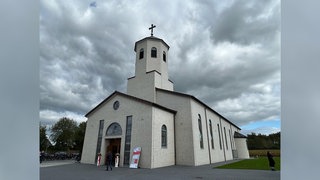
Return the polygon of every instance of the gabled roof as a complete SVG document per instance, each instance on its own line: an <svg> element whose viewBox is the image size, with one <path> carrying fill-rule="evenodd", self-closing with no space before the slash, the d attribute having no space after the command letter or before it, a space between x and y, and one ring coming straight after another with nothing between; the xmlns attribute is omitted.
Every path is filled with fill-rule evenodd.
<svg viewBox="0 0 320 180"><path fill-rule="evenodd" d="M234 134L234 138L248 138L246 136L240 133L235 131Z"/></svg>
<svg viewBox="0 0 320 180"><path fill-rule="evenodd" d="M233 125L241 130L241 128L236 125L226 118L220 114L204 103L195 97L191 95L179 92L171 91L163 89L157 88L156 89L157 91L161 91L172 94L185 97L190 98L203 105L204 106L208 109L212 111L220 117L224 119L229 122L229 123Z"/></svg>
<svg viewBox="0 0 320 180"><path fill-rule="evenodd" d="M122 96L129 99L152 106L170 112L174 114L176 114L176 111L165 107L155 103L142 99L123 93L116 91L114 91L114 92L100 103L86 114L85 117L87 117L92 113L98 109L104 104L108 102L112 97L117 95Z"/></svg>
<svg viewBox="0 0 320 180"><path fill-rule="evenodd" d="M168 49L171 47L163 40L154 36L150 36L145 38L144 38L136 42L134 48L135 53L136 51L136 47L138 42L139 43L143 41L148 39L149 40L153 40L160 41L167 46Z"/></svg>

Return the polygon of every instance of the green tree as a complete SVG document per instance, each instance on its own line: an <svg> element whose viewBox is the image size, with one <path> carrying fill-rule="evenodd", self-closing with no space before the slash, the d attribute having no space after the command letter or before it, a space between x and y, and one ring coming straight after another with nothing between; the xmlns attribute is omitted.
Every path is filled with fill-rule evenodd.
<svg viewBox="0 0 320 180"><path fill-rule="evenodd" d="M49 140L46 135L46 130L47 130L45 126L41 126L40 124L39 129L39 135L40 141L39 143L40 147L40 151L47 151L47 149L50 145L51 147L51 144Z"/></svg>
<svg viewBox="0 0 320 180"><path fill-rule="evenodd" d="M55 149L59 150L63 150L68 151L75 145L75 134L77 130L77 125L76 121L73 120L66 117L63 117L56 123L52 126L51 131L52 131L51 138L52 140L55 144Z"/></svg>
<svg viewBox="0 0 320 180"><path fill-rule="evenodd" d="M272 134L266 135L258 134L257 136L255 133L249 134L247 136L247 141L248 149L252 150L259 149L280 149L280 132Z"/></svg>
<svg viewBox="0 0 320 180"><path fill-rule="evenodd" d="M273 149L280 149L280 140L281 140L280 136L280 132L272 134L269 135L269 138L270 136L271 145Z"/></svg>
<svg viewBox="0 0 320 180"><path fill-rule="evenodd" d="M81 122L78 127L75 135L75 146L74 148L75 150L79 150L80 154L82 151L83 145L85 133L86 127L86 122Z"/></svg>

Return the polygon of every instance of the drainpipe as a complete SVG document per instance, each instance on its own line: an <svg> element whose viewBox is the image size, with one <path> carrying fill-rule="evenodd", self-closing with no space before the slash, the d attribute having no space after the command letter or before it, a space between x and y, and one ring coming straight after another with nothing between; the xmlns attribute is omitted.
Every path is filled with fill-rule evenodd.
<svg viewBox="0 0 320 180"><path fill-rule="evenodd" d="M177 165L176 154L176 124L175 126L176 120L176 114L174 114L174 120L173 124L174 128L173 126L174 132L173 136L174 134L174 157L175 163L173 164Z"/></svg>
<svg viewBox="0 0 320 180"><path fill-rule="evenodd" d="M207 112L206 114L207 109L205 107L205 120L206 124L207 136L208 147L209 157L209 161L211 165L211 156L210 147L209 136L208 133L209 135L208 128L208 124L207 120L208 122L207 116Z"/></svg>

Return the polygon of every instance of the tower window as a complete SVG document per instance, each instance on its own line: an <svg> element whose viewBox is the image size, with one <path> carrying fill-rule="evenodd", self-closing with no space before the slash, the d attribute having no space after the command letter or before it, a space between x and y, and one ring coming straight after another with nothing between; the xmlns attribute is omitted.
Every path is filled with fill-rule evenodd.
<svg viewBox="0 0 320 180"><path fill-rule="evenodd" d="M166 54L164 50L163 53L163 61L166 62Z"/></svg>
<svg viewBox="0 0 320 180"><path fill-rule="evenodd" d="M152 47L151 50L151 57L156 58L157 58L157 49L154 47Z"/></svg>
<svg viewBox="0 0 320 180"><path fill-rule="evenodd" d="M144 49L142 48L141 50L140 48L139 59L143 59L144 55Z"/></svg>

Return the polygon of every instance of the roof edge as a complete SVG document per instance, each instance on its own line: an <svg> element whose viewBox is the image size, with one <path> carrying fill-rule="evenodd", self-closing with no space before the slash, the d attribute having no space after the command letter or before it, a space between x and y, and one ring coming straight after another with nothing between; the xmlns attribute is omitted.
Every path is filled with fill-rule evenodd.
<svg viewBox="0 0 320 180"><path fill-rule="evenodd" d="M240 133L235 131L234 134L234 138L246 138L248 137Z"/></svg>
<svg viewBox="0 0 320 180"><path fill-rule="evenodd" d="M136 42L135 43L134 49L135 53L136 51L137 44L143 41L148 39L151 40L155 40L160 41L166 46L167 46L168 49L170 49L170 46L162 39L158 38L154 36L148 36L150 37L146 37Z"/></svg>
<svg viewBox="0 0 320 180"><path fill-rule="evenodd" d="M172 113L175 114L178 112L174 110L168 108L152 102L142 99L126 94L118 91L114 91L113 93L106 98L96 106L92 109L86 114L85 113L85 117L87 117L92 113L97 110L100 106L109 101L112 97L116 95L120 95L136 101L138 101L145 104L159 108Z"/></svg>
<svg viewBox="0 0 320 180"><path fill-rule="evenodd" d="M224 119L236 127L240 130L242 129L236 125L232 122L216 111L214 110L210 107L195 97L191 95L179 92L166 90L164 89L156 88L156 90L162 91L178 95L191 98L192 99L196 101L204 106L208 109L212 111L218 115L220 117Z"/></svg>

